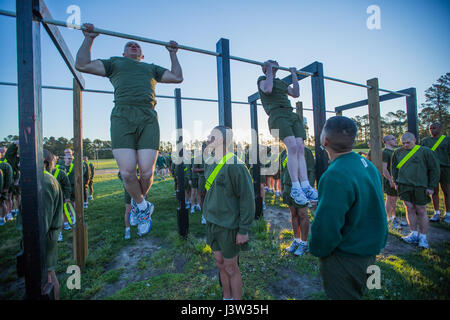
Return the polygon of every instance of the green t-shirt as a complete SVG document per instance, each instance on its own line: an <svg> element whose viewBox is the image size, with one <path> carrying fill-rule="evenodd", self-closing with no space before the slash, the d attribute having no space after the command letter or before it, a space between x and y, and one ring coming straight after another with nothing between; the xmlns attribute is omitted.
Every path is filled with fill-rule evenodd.
<svg viewBox="0 0 450 320"><path fill-rule="evenodd" d="M167 69L156 65L137 61L126 57L112 57L109 59L101 59L105 69L106 75L110 80L114 88L114 104L150 106L153 110L156 104L155 95L155 89L156 83L161 81L162 76Z"/></svg>
<svg viewBox="0 0 450 320"><path fill-rule="evenodd" d="M346 256L357 256L368 257L378 254L385 245L388 233L385 208L380 175L377 169L372 163L356 153L352 152L340 156L333 161L321 177L318 185L319 197L315 217L311 227L309 242L310 253L318 257L326 257L334 253Z"/></svg>
<svg viewBox="0 0 450 320"><path fill-rule="evenodd" d="M445 137L444 139L435 150L434 152L438 159L439 159L441 167L442 166L446 166L446 167L450 166L450 139L449 137ZM428 137L424 139L423 140L421 144L421 145L425 146L431 149L439 139L439 137L437 138L432 137Z"/></svg>
<svg viewBox="0 0 450 320"><path fill-rule="evenodd" d="M382 153L382 162L388 163L387 164L387 169L390 174L391 172L391 162L392 156L394 152L394 150L392 150L385 148Z"/></svg>
<svg viewBox="0 0 450 320"><path fill-rule="evenodd" d="M7 162L0 162L0 168L3 172L3 189L9 189L10 187L13 183L13 170L11 165ZM0 190L0 193L4 192L2 191L4 190Z"/></svg>
<svg viewBox="0 0 450 320"><path fill-rule="evenodd" d="M278 78L274 78L273 83L273 88L271 94L266 95L260 88L259 85L260 81L266 80L266 76L260 76L257 81L258 88L258 92L265 111L269 117L271 112L277 109L282 108L291 108L288 110L292 112L292 108L290 100L288 98L288 84Z"/></svg>

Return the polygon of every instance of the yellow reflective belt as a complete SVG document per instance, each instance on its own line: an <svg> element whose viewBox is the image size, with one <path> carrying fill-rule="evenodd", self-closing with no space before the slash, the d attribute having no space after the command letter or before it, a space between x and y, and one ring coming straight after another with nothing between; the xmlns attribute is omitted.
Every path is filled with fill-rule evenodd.
<svg viewBox="0 0 450 320"><path fill-rule="evenodd" d="M65 202L64 205L64 212L66 216L69 223L72 224L73 224L71 218L71 217L68 211L67 206L67 202Z"/></svg>
<svg viewBox="0 0 450 320"><path fill-rule="evenodd" d="M415 154L420 147L421 146L417 145L400 161L400 163L395 167L398 169L399 169Z"/></svg>
<svg viewBox="0 0 450 320"><path fill-rule="evenodd" d="M47 170L44 170L44 173L49 175L52 176Z"/></svg>
<svg viewBox="0 0 450 320"><path fill-rule="evenodd" d="M228 153L228 154L224 156L208 178L205 184L205 188L208 192L210 188L215 179L223 166L228 160L229 159L235 155L232 153Z"/></svg>
<svg viewBox="0 0 450 320"><path fill-rule="evenodd" d="M0 160L0 163L8 163L6 157L4 160Z"/></svg>
<svg viewBox="0 0 450 320"><path fill-rule="evenodd" d="M433 146L431 149L433 151L435 151L440 144L445 138L446 137L445 135L441 135L441 136L438 140Z"/></svg>
<svg viewBox="0 0 450 320"><path fill-rule="evenodd" d="M185 166L184 171L187 171L187 167L186 168Z"/></svg>
<svg viewBox="0 0 450 320"><path fill-rule="evenodd" d="M57 180L58 174L59 176L60 169L58 168L56 168L54 175L54 176Z"/></svg>
<svg viewBox="0 0 450 320"><path fill-rule="evenodd" d="M67 174L69 176L73 169L74 164L72 163Z"/></svg>

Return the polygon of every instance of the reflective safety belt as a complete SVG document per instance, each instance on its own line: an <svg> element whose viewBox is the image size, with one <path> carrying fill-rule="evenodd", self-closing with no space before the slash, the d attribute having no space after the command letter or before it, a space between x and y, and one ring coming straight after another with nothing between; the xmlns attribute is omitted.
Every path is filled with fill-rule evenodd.
<svg viewBox="0 0 450 320"><path fill-rule="evenodd" d="M220 171L225 163L232 157L235 155L233 153L229 153L224 156L207 179L206 183L205 184L205 188L208 192L212 184Z"/></svg>
<svg viewBox="0 0 450 320"><path fill-rule="evenodd" d="M69 176L73 169L74 165L73 163L72 163L67 174L67 176Z"/></svg>
<svg viewBox="0 0 450 320"><path fill-rule="evenodd" d="M64 205L64 212L67 218L68 222L72 225L74 225L76 222L76 216L75 211L71 203L69 202L65 202Z"/></svg>
<svg viewBox="0 0 450 320"><path fill-rule="evenodd" d="M287 162L287 155L282 164L283 169L284 167L285 169Z"/></svg>
<svg viewBox="0 0 450 320"><path fill-rule="evenodd" d="M8 163L6 158L3 160L0 159L0 163Z"/></svg>
<svg viewBox="0 0 450 320"><path fill-rule="evenodd" d="M400 163L395 167L398 169L399 169L415 154L420 147L421 146L417 145L400 161Z"/></svg>
<svg viewBox="0 0 450 320"><path fill-rule="evenodd" d="M53 176L57 179L60 171L59 167L58 169L57 167Z"/></svg>
<svg viewBox="0 0 450 320"><path fill-rule="evenodd" d="M435 151L441 143L445 138L446 137L445 135L441 135L441 136L438 140L433 146L431 149L433 151Z"/></svg>

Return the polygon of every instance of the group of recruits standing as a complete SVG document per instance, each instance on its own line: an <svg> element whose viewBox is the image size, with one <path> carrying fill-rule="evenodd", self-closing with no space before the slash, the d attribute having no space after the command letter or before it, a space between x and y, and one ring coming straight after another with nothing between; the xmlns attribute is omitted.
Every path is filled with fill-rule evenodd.
<svg viewBox="0 0 450 320"><path fill-rule="evenodd" d="M291 68L292 86L275 77L279 64L271 59L264 63L262 70L264 74L256 82L261 101L268 116L268 129L286 145L286 165L281 161L287 179L283 185L283 199L290 202L295 241L287 248L289 252L308 251L319 258L323 286L328 297L334 299L360 299L366 287L367 270L386 243L388 231L381 175L371 162L352 151L357 131L355 123L347 117L337 116L327 120L321 133L320 144L328 155L330 163L318 182L318 192L314 187L313 181L309 181L306 159L308 152L303 142L307 138L301 119L294 113L288 96L299 98L299 86L295 67ZM76 67L78 71L109 78L114 88L114 108L111 114L111 144L125 188L131 199L130 224L137 224L139 236L150 232L152 224L151 216L155 208L146 198L152 185L159 146L159 124L156 110L155 89L157 83L181 83L184 79L177 56L178 44L171 40L167 47L171 62L171 70L141 61L144 57L140 45L133 41L126 43L122 56L108 59L91 59L91 51L94 40L98 35L92 24L83 24L84 40L77 54ZM255 213L255 200L253 183L247 166L233 154L232 130L224 126L217 126L211 132L205 147L211 151L212 162L204 165L205 189L202 211L206 224L206 242L212 249L221 280L224 300L242 299L242 280L238 262L239 252L248 249L249 236ZM406 146L396 153L395 160L404 164L397 170L392 170L395 182L407 185L409 180L400 180L408 167L413 166L421 152L430 154L428 147L422 147L411 156ZM304 215L309 205L316 206L314 219L309 231L309 220ZM414 197L419 193L416 185L409 185L407 194ZM427 189L436 187L425 172L428 178ZM419 217L418 210L413 212Z"/></svg>
<svg viewBox="0 0 450 320"><path fill-rule="evenodd" d="M55 274L56 261L57 257L57 242L63 241L62 230L72 230L71 225L76 224L74 208L75 204L75 196L74 192L75 176L73 160L73 153L71 149L66 148L64 158L60 160L48 150L44 149L43 154L43 165L44 176L42 187L42 191L44 203L45 221L44 225L46 242L46 262L48 273L48 281L54 284L55 292L55 299L59 299L59 283ZM19 142L15 140L7 149L5 153L0 154L0 220L2 226L5 222L5 213L9 212L6 216L6 221L12 220L16 217L16 227L19 231L23 231L22 218L20 211L20 187L19 183L20 171ZM93 200L93 191L94 165L84 156L83 163L84 208L88 208L88 199ZM11 213L7 210L11 210L13 200L15 209Z"/></svg>

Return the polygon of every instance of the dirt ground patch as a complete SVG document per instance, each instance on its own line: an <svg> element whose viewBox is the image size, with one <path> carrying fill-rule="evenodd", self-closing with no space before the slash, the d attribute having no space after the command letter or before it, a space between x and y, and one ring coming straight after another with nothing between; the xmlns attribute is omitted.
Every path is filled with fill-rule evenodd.
<svg viewBox="0 0 450 320"><path fill-rule="evenodd" d="M286 269L279 270L278 273L282 278L271 285L269 291L276 296L280 300L292 299L301 300L310 299L314 293L318 293L322 291L322 285L320 277L313 277L309 275L305 274L299 274L289 269L285 268Z"/></svg>

